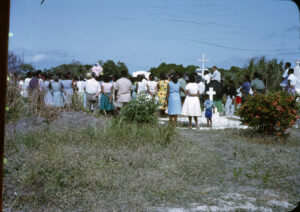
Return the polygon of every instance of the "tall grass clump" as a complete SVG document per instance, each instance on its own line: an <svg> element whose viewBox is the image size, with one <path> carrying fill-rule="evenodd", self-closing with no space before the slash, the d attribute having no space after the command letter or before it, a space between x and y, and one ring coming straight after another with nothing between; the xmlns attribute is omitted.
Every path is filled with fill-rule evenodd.
<svg viewBox="0 0 300 212"><path fill-rule="evenodd" d="M20 119L25 117L29 117L31 114L31 110L28 103L27 99L21 96L20 94L20 90L16 84L16 82L12 80L9 80L7 85L6 98L6 117L5 117L7 122L12 122Z"/></svg>
<svg viewBox="0 0 300 212"><path fill-rule="evenodd" d="M130 123L122 119L115 118L110 121L100 132L102 137L104 137L106 141L112 140L116 141L118 146L121 141L122 145L126 145L134 147L141 145L149 144L156 145L161 145L166 146L171 142L177 140L176 137L178 135L173 127L156 125L154 124L145 124L134 122Z"/></svg>

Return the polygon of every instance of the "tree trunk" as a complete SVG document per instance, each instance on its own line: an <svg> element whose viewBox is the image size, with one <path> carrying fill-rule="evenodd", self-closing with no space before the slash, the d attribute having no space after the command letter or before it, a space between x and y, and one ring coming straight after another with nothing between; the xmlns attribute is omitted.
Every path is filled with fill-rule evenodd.
<svg viewBox="0 0 300 212"><path fill-rule="evenodd" d="M0 68L0 165L1 163L0 170L0 210L1 212L3 210L2 205L3 185L4 171L3 163L4 155L4 150L5 128L5 124L6 92L6 86L8 62L8 42L9 24L10 2L10 0L3 0L2 2L1 0L0 13Z"/></svg>

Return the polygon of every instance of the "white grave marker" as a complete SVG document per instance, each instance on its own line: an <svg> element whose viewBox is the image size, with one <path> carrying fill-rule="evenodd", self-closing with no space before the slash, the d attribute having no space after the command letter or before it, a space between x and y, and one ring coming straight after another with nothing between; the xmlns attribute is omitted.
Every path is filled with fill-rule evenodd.
<svg viewBox="0 0 300 212"><path fill-rule="evenodd" d="M213 96L217 94L216 93L211 86L209 89L210 90L206 92L209 96L210 101L213 101ZM215 116L219 117L219 113L217 109L217 107L215 107L215 114L214 112Z"/></svg>
<svg viewBox="0 0 300 212"><path fill-rule="evenodd" d="M204 77L204 71L209 70L205 68L205 62L208 62L209 60L210 59L205 59L205 56L203 52L202 55L202 59L197 59L199 60L197 61L202 63L201 69L197 69L201 71L201 76Z"/></svg>
<svg viewBox="0 0 300 212"><path fill-rule="evenodd" d="M213 96L217 94L216 93L211 86L209 89L210 90L206 92L209 96L210 101L213 101Z"/></svg>

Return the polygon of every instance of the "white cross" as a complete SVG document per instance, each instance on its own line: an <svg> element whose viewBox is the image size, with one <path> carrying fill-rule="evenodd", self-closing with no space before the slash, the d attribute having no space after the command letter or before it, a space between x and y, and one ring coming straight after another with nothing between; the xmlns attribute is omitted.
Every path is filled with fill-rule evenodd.
<svg viewBox="0 0 300 212"><path fill-rule="evenodd" d="M201 70L200 68L202 77L204 77L204 71L209 70L205 68L205 62L208 62L210 60L206 59L205 60L205 56L203 52L202 54L202 59L198 59L197 61L202 63Z"/></svg>
<svg viewBox="0 0 300 212"><path fill-rule="evenodd" d="M216 93L211 86L209 89L210 90L206 92L209 96L210 101L213 101L213 97Z"/></svg>

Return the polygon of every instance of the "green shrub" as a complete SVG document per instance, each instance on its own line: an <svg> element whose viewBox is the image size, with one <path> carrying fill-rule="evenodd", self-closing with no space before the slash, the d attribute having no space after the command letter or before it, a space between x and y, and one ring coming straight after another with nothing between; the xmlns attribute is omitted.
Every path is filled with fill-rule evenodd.
<svg viewBox="0 0 300 212"><path fill-rule="evenodd" d="M242 123L247 125L254 130L260 134L263 134L269 136L277 136L282 137L286 135L285 133L286 129L292 126L295 122L297 118L297 111L299 108L299 103L296 102L297 97L294 97L285 92L274 92L276 93L271 93L252 96L247 99L246 103L243 104L239 112L241 119Z"/></svg>
<svg viewBox="0 0 300 212"><path fill-rule="evenodd" d="M160 105L159 101L155 98L151 98L149 97L145 94L141 94L137 97L138 98L131 101L126 105L122 108L120 115L122 119L139 123L153 123L157 122L157 113Z"/></svg>

